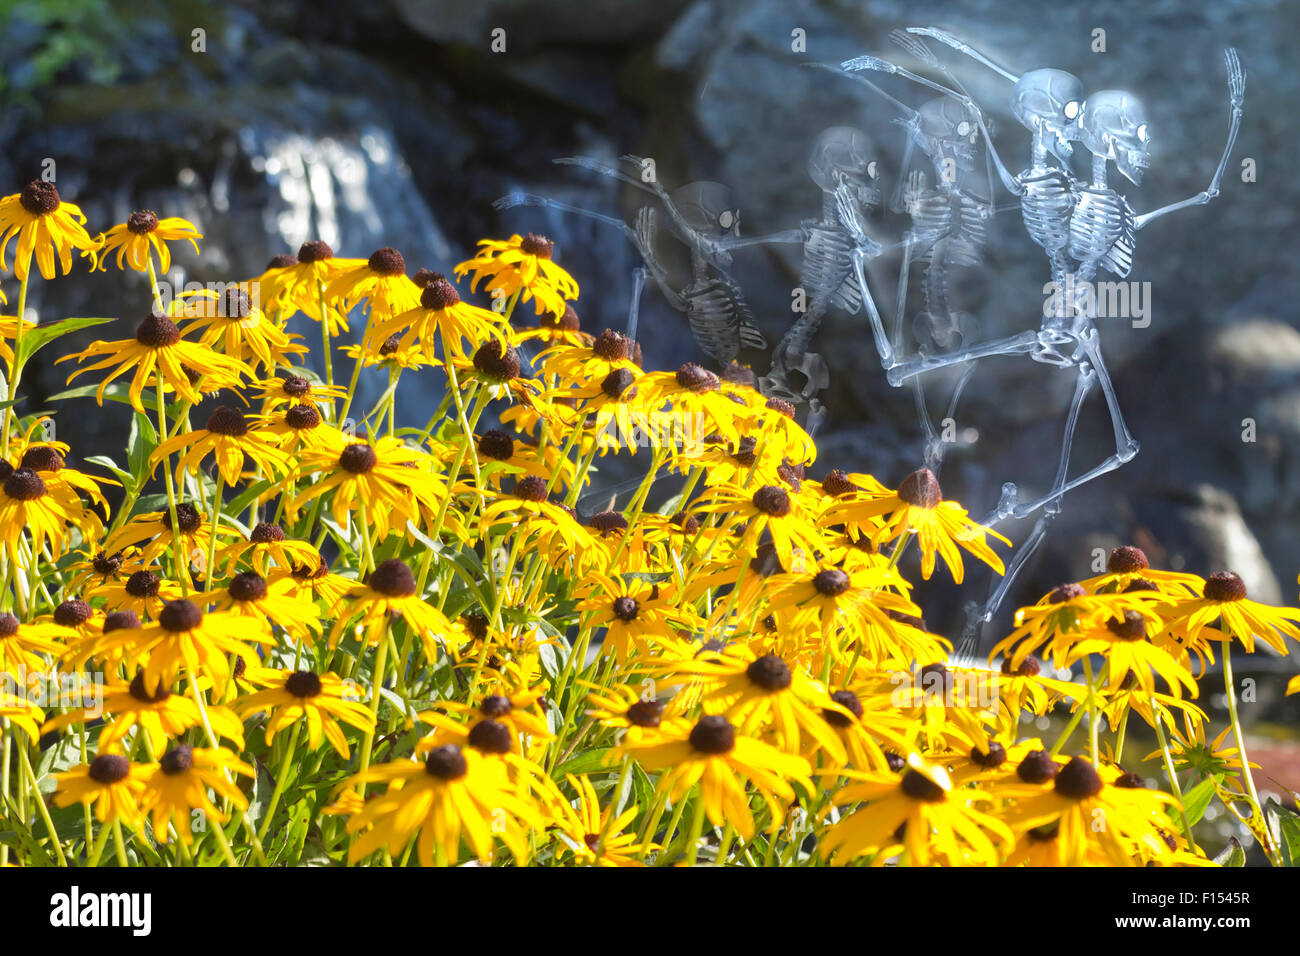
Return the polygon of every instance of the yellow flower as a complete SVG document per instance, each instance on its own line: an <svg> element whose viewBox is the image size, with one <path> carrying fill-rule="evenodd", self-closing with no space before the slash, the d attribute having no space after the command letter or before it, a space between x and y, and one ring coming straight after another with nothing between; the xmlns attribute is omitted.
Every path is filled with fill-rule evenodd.
<svg viewBox="0 0 1300 956"><path fill-rule="evenodd" d="M306 353L307 347L292 342L293 337L271 322L247 290L231 284L220 295L214 291L205 291L189 298L183 306L182 315L189 319L182 333L200 332L198 339L203 345L215 346L220 341L222 351L226 356L247 363L251 369L261 368L270 373L278 365L289 364L289 357Z"/></svg>
<svg viewBox="0 0 1300 956"><path fill-rule="evenodd" d="M145 388L154 384L155 373L161 377L164 384L193 404L200 404L204 395L195 383L202 380L205 388L238 387L245 376L251 376L251 370L237 358L221 355L207 345L184 340L179 329L170 317L154 311L139 324L134 340L97 341L81 352L61 357L58 362L74 359L81 361L98 356L109 356L101 361L79 368L68 377L69 383L82 373L114 366L113 370L97 389L96 400L102 406L104 393L109 384L126 372L133 370L129 393L131 404L139 412L145 411L141 396ZM197 376L192 382L190 372Z"/></svg>
<svg viewBox="0 0 1300 956"><path fill-rule="evenodd" d="M95 817L102 823L120 822L134 829L141 821L143 814L140 804L148 777L153 773L152 765L132 764L121 754L101 753L89 763L55 775L58 783L54 801L58 807L67 807L76 803L95 804Z"/></svg>
<svg viewBox="0 0 1300 956"><path fill-rule="evenodd" d="M364 626L363 642L368 646L380 644L397 619L404 619L413 633L420 636L430 660L436 660L437 641L450 626L445 616L423 600L417 592L417 582L409 566L399 559L387 559L379 563L363 584L355 584L344 596L336 623L330 634L329 643L332 648L350 623L360 617L357 635Z"/></svg>
<svg viewBox="0 0 1300 956"><path fill-rule="evenodd" d="M362 259L336 258L330 246L321 240L312 240L302 244L295 261L269 270L257 281L262 301L275 304L281 311L280 321L285 322L301 310L317 322L328 321L330 334L335 335L348 329L345 314L327 304L322 315L323 290L337 276L366 262Z"/></svg>
<svg viewBox="0 0 1300 956"><path fill-rule="evenodd" d="M323 735L345 760L350 758L350 749L338 720L364 731L374 728L374 716L360 700L360 690L356 684L329 673L318 674L308 670L294 671L248 667L242 679L265 689L237 699L233 705L243 717L268 709L272 712L266 728L266 743L270 745L276 733L300 719L306 719L309 747L318 749Z"/></svg>
<svg viewBox="0 0 1300 956"><path fill-rule="evenodd" d="M147 272L150 252L155 250L159 259L159 274L165 273L170 269L171 255L167 242L188 239L197 255L199 248L196 240L202 237L195 226L183 218L171 217L160 220L153 210L143 210L131 213L126 222L112 227L106 234L101 236L97 259L99 270L106 270L108 256L116 249L116 268L123 270L128 267L138 272Z"/></svg>
<svg viewBox="0 0 1300 956"><path fill-rule="evenodd" d="M510 297L519 293L524 301L533 300L536 313L548 312L562 316L566 308L564 299L577 299L579 290L576 280L552 261L554 246L548 239L530 233L524 237L513 234L509 240L479 240L479 249L474 258L458 264L453 271L457 277L472 271L471 292L483 278L490 278L485 289L495 297Z"/></svg>
<svg viewBox="0 0 1300 956"><path fill-rule="evenodd" d="M86 219L77 205L62 201L54 183L34 180L18 193L0 199L0 270L6 269L6 254L10 241L17 238L13 271L18 280L27 279L31 259L34 252L42 276L48 280L55 278L56 253L64 275L71 271L73 248L92 253L99 248L99 243L88 235L83 225Z"/></svg>
<svg viewBox="0 0 1300 956"><path fill-rule="evenodd" d="M94 539L102 532L102 524L94 511L86 507L69 483L52 480L48 484L42 476L28 466L9 470L0 486L0 538L7 546L12 560L17 560L19 540L25 532L30 536L34 553L38 555L48 546L56 559L67 549L69 525L78 528L84 540Z"/></svg>
<svg viewBox="0 0 1300 956"><path fill-rule="evenodd" d="M403 256L396 249L386 247L377 250L363 263L337 272L326 288L326 299L342 301L345 312L363 303L366 312L372 316L372 321L381 321L413 308L419 303L421 288L405 275L406 264Z"/></svg>
<svg viewBox="0 0 1300 956"><path fill-rule="evenodd" d="M637 844L636 833L623 832L638 814L639 808L633 805L616 816L613 804L602 811L593 785L586 776L576 777L572 774L566 774L566 780L579 796L577 808L564 802L558 823L576 862L583 865L603 867L637 867L646 866L638 858L660 847L655 843Z"/></svg>
<svg viewBox="0 0 1300 956"><path fill-rule="evenodd" d="M172 824L183 843L192 841L191 824L193 810L200 810L206 819L217 824L225 823L227 817L214 803L208 794L210 790L242 811L248 807L248 799L230 778L230 774L254 775L254 769L225 748L205 749L179 744L162 756L157 766L148 778L141 802L143 809L151 814L154 834L162 844L169 841L168 824Z"/></svg>

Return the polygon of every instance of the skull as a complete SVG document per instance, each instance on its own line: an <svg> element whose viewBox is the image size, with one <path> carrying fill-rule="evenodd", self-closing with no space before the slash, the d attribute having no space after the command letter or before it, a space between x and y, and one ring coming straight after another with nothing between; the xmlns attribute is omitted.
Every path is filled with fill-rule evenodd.
<svg viewBox="0 0 1300 956"><path fill-rule="evenodd" d="M1140 101L1130 93L1118 90L1104 90L1088 96L1079 115L1080 138L1094 155L1114 161L1121 174L1135 185L1140 185L1144 169L1149 166L1150 133L1146 111Z"/></svg>
<svg viewBox="0 0 1300 956"><path fill-rule="evenodd" d="M1044 145L1063 163L1068 164L1072 151L1071 139L1078 138L1077 123L1084 94L1082 82L1071 73L1055 69L1036 69L1023 74L1014 84L1010 108L1020 123L1032 132L1042 135Z"/></svg>
<svg viewBox="0 0 1300 956"><path fill-rule="evenodd" d="M672 200L689 226L698 233L706 237L715 239L739 235L740 212L731 188L717 182L702 181L690 183L672 192Z"/></svg>
<svg viewBox="0 0 1300 956"><path fill-rule="evenodd" d="M869 136L856 128L838 126L825 129L813 142L807 166L810 177L823 192L833 192L842 185L850 186L862 206L877 206L881 200L880 190L874 185L876 174L876 162L870 158L874 150Z"/></svg>
<svg viewBox="0 0 1300 956"><path fill-rule="evenodd" d="M972 113L963 105L950 97L944 96L929 101L921 106L911 124L911 133L917 146L939 167L948 159L954 162L957 170L968 172L974 169L975 146L979 138L979 128Z"/></svg>

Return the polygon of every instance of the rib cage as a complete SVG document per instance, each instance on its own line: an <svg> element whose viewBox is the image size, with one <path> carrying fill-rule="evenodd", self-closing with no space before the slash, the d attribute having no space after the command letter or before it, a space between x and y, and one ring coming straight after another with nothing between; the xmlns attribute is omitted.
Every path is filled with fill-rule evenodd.
<svg viewBox="0 0 1300 956"><path fill-rule="evenodd" d="M1079 272L1090 278L1098 265L1123 278L1131 271L1135 240L1134 214L1126 199L1111 189L1088 186L1080 189L1070 222L1069 255L1083 264Z"/></svg>
<svg viewBox="0 0 1300 956"><path fill-rule="evenodd" d="M1047 253L1051 267L1053 280L1062 284L1068 271L1068 262L1064 254L1070 242L1071 217L1076 201L1070 178L1064 171L1051 167L1043 166L1027 169L1018 177L1026 191L1021 200L1023 221L1030 238Z"/></svg>
<svg viewBox="0 0 1300 956"><path fill-rule="evenodd" d="M811 222L805 225L809 230L809 237L805 244L802 272L800 281L808 296L809 313L819 317L832 304L851 313L857 312L860 305L860 293L854 281L851 255L853 246L850 236L838 223Z"/></svg>
<svg viewBox="0 0 1300 956"><path fill-rule="evenodd" d="M765 338L752 322L752 313L744 301L740 287L725 277L713 276L685 288L682 294L686 302L686 314L693 335L703 351L724 366L736 358L742 347L765 349L767 345Z"/></svg>

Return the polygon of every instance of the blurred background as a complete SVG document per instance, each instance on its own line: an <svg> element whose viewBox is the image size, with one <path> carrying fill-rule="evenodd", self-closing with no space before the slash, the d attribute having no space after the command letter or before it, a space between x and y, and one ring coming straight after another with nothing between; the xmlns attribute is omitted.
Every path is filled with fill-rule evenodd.
<svg viewBox="0 0 1300 956"><path fill-rule="evenodd" d="M821 194L807 174L808 145L828 125L856 125L869 136L886 196L893 189L905 142L896 111L878 96L804 64L874 53L916 68L886 37L904 25L941 25L1017 71L1049 65L1076 73L1089 90L1120 87L1141 96L1152 119L1152 163L1140 188L1111 177L1139 213L1194 195L1209 183L1228 129L1223 47L1236 46L1248 75L1244 124L1218 200L1160 219L1140 234L1131 280L1150 283L1150 326L1102 321L1103 348L1129 427L1143 448L1133 463L1074 492L1005 607L1031 602L1059 582L1089 576L1097 550L1134 542L1159 566L1200 572L1235 569L1259 601L1295 604L1300 556L1300 331L1297 327L1298 134L1300 6L1280 0L1071 4L1068 9L1029 0L852 0L659 0L459 0L326 5L297 2L211 3L206 0L0 0L0 184L14 193L54 158L62 197L81 204L94 234L144 207L194 220L205 235L201 257L177 246L184 281L248 279L309 238L325 239L340 256L363 257L384 244L403 251L409 267L449 272L482 237L541 231L556 241L556 257L583 285L578 309L587 332L624 327L638 256L613 228L547 209L494 210L492 202L515 189L541 194L631 222L645 195L606 177L551 162L579 154L613 163L626 152L653 158L666 187L711 179L733 189L745 236L788 230L819 214ZM1050 483L1074 376L1019 357L984 362L956 415L961 441L948 453L942 487L980 517L994 507L1002 481L1015 480L1026 498ZM873 473L892 486L922 461L911 391L888 386L863 316L831 312L813 345L831 364L816 478L832 467ZM965 270L953 295L992 338L1038 327L1047 264L1014 211L992 220L983 270ZM34 283L29 305L47 321L67 315L141 316L149 307L147 281L133 273L87 276L81 269L71 279ZM791 288L799 283L800 247L772 245L737 251L733 273L771 344L791 325ZM1014 173L1025 164L1027 136L1007 112L1008 83L978 64L932 43L995 123L993 138ZM683 319L652 286L642 298L639 333L649 368L704 360ZM122 406L63 408L57 432L81 456L122 453L128 421ZM932 628L954 634L963 601L983 598L989 579L978 571L958 590L941 572L923 595ZM1109 420L1098 397L1085 408L1073 461L1077 473L1114 451ZM1271 678L1248 714L1259 730L1298 722ZM30 413L65 385L50 353L30 375ZM899 259L875 262L871 279L889 315ZM435 389L404 385L402 415L424 422ZM875 80L913 108L931 97L921 87L878 75ZM886 245L900 240L907 219L886 213L867 226ZM667 236L661 250L680 287L689 280L683 249ZM746 352L741 360L766 373L770 356ZM1002 529L1016 542L1029 533L1027 522ZM1257 666L1294 674L1296 660ZM1253 160L1255 182L1242 182L1242 160ZM495 29L504 30L505 52L491 49Z"/></svg>

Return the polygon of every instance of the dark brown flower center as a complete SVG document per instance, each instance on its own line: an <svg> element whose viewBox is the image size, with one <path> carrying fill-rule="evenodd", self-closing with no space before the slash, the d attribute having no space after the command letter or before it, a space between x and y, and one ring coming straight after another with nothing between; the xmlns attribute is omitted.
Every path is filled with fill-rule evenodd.
<svg viewBox="0 0 1300 956"><path fill-rule="evenodd" d="M100 784L109 785L119 782L127 777L130 771L130 765L127 759L121 755L111 754L101 754L92 760L88 769L88 774L90 778Z"/></svg>
<svg viewBox="0 0 1300 956"><path fill-rule="evenodd" d="M177 520L182 534L193 534L201 527L201 517L195 505L179 501L176 505ZM170 509L166 509L161 512L160 521L168 531L173 531Z"/></svg>
<svg viewBox="0 0 1300 956"><path fill-rule="evenodd" d="M300 263L306 264L333 258L335 253L328 244L320 240L311 240L301 244L297 257Z"/></svg>
<svg viewBox="0 0 1300 956"><path fill-rule="evenodd" d="M696 534L699 530L699 521L694 515L684 512L679 512L670 520L672 524L677 527L685 534Z"/></svg>
<svg viewBox="0 0 1300 956"><path fill-rule="evenodd" d="M286 268L298 264L298 259L296 255L285 253L275 255L270 261L267 266L267 270Z"/></svg>
<svg viewBox="0 0 1300 956"><path fill-rule="evenodd" d="M1021 761L1016 770L1017 775L1021 781L1031 784L1041 784L1053 780L1060 771L1060 767L1047 750L1038 750L1030 753Z"/></svg>
<svg viewBox="0 0 1300 956"><path fill-rule="evenodd" d="M54 212L59 208L61 201L58 191L53 183L38 180L34 180L24 187L20 194L20 203L24 210L34 216L44 216Z"/></svg>
<svg viewBox="0 0 1300 956"><path fill-rule="evenodd" d="M908 769L903 775L900 782L900 788L904 794L914 800L929 803L942 802L946 796L944 789L938 784L914 769Z"/></svg>
<svg viewBox="0 0 1300 956"><path fill-rule="evenodd" d="M1076 583L1066 583L1058 586L1050 592L1049 597L1050 603L1062 603L1077 598L1085 596L1087 592L1082 586Z"/></svg>
<svg viewBox="0 0 1300 956"><path fill-rule="evenodd" d="M141 620L133 610L117 610L106 615L103 624L102 631L106 634L119 629L137 629L141 627Z"/></svg>
<svg viewBox="0 0 1300 956"><path fill-rule="evenodd" d="M400 252L390 247L383 247L372 253L368 260L369 269L381 276L388 277L401 275L405 273L406 266L404 258Z"/></svg>
<svg viewBox="0 0 1300 956"><path fill-rule="evenodd" d="M507 461L514 455L514 442L510 435L501 430L495 429L486 430L479 438L478 443L479 456L495 460Z"/></svg>
<svg viewBox="0 0 1300 956"><path fill-rule="evenodd" d="M397 598L410 597L416 593L417 585L415 577L410 567L400 559L393 558L381 561L367 579L367 583L370 588L388 597Z"/></svg>
<svg viewBox="0 0 1300 956"><path fill-rule="evenodd" d="M369 444L363 443L357 443L348 446L341 452L338 465L346 471L353 474L366 474L375 468L378 462L377 454Z"/></svg>
<svg viewBox="0 0 1300 956"><path fill-rule="evenodd" d="M620 621L629 622L636 619L638 612L638 602L633 598L629 596L620 596L613 601L612 608L614 614Z"/></svg>
<svg viewBox="0 0 1300 956"><path fill-rule="evenodd" d="M620 399L629 400L636 396L638 390L635 386L636 376L630 369L624 367L613 370L602 380L601 389L604 394L613 399Z"/></svg>
<svg viewBox="0 0 1300 956"><path fill-rule="evenodd" d="M323 691L323 686L319 676L312 671L300 670L291 674L286 678L284 688L289 694L301 699L309 699L319 696Z"/></svg>
<svg viewBox="0 0 1300 956"><path fill-rule="evenodd" d="M855 694L847 690L838 690L831 694L831 700L850 712L855 719L860 719L863 713L863 708L861 702ZM833 726L840 727L846 727L852 725L852 720L839 711L823 707L822 714L825 720Z"/></svg>
<svg viewBox="0 0 1300 956"><path fill-rule="evenodd" d="M321 418L319 412L313 405L305 404L299 404L288 409L285 415L285 424L296 430L309 430L318 427L321 423Z"/></svg>
<svg viewBox="0 0 1300 956"><path fill-rule="evenodd" d="M746 673L751 682L766 691L779 691L790 687L793 677L789 667L783 659L774 654L768 654L756 659L747 666Z"/></svg>
<svg viewBox="0 0 1300 956"><path fill-rule="evenodd" d="M579 331L581 327L580 318L570 303L566 305L564 313L559 315L548 312L542 314L537 321L538 327L557 329L569 331Z"/></svg>
<svg viewBox="0 0 1300 956"><path fill-rule="evenodd" d="M547 498L547 482L538 476L528 475L517 480L514 487L514 494L525 501L536 502L544 502Z"/></svg>
<svg viewBox="0 0 1300 956"><path fill-rule="evenodd" d="M505 723L488 718L479 721L471 728L467 739L469 744L481 752L492 754L504 754L512 751L513 735L509 727Z"/></svg>
<svg viewBox="0 0 1300 956"><path fill-rule="evenodd" d="M850 481L845 472L839 469L834 469L826 475L822 482L823 491L831 495L838 496L852 493L857 490L857 486Z"/></svg>
<svg viewBox="0 0 1300 956"><path fill-rule="evenodd" d="M927 509L935 508L942 500L942 493L936 477L929 469L921 469L907 476L900 485L897 494L900 499L910 505Z"/></svg>
<svg viewBox="0 0 1300 956"><path fill-rule="evenodd" d="M183 743L165 753L159 762L159 769L165 774L172 776L184 773L190 770L193 765L193 751L191 747Z"/></svg>
<svg viewBox="0 0 1300 956"><path fill-rule="evenodd" d="M171 696L171 692L160 682L151 693L146 687L143 670L137 670L129 688L130 695L136 700L143 703L158 703L166 700Z"/></svg>
<svg viewBox="0 0 1300 956"><path fill-rule="evenodd" d="M742 436L736 449L730 453L732 458L743 466L752 466L756 460L757 439L752 436Z"/></svg>
<svg viewBox="0 0 1300 956"><path fill-rule="evenodd" d="M1143 777L1139 774L1135 772L1125 772L1115 780L1114 785L1117 787L1127 789L1144 789L1146 785Z"/></svg>
<svg viewBox="0 0 1300 956"><path fill-rule="evenodd" d="M8 638L14 636L18 632L20 625L19 619L11 613L3 612L0 615L0 639Z"/></svg>
<svg viewBox="0 0 1300 956"><path fill-rule="evenodd" d="M241 437L248 433L248 424L243 414L238 410L224 406L219 406L210 415L205 426L208 431L214 434L231 437Z"/></svg>
<svg viewBox="0 0 1300 956"><path fill-rule="evenodd" d="M791 501L788 493L783 489L777 486L765 485L758 489L752 496L752 502L758 510L772 517L783 517L789 515L791 511Z"/></svg>
<svg viewBox="0 0 1300 956"><path fill-rule="evenodd" d="M8 498L18 501L33 501L42 498L46 493L46 487L42 478L30 468L20 467L12 472L4 481L3 486L4 493Z"/></svg>
<svg viewBox="0 0 1300 956"><path fill-rule="evenodd" d="M437 279L443 278L442 274L426 268L420 268L412 277L412 282L422 289L426 287L432 282Z"/></svg>
<svg viewBox="0 0 1300 956"><path fill-rule="evenodd" d="M1113 549L1109 557L1107 565L1108 571L1115 573L1132 573L1150 568L1148 558L1141 549L1135 546L1128 545Z"/></svg>
<svg viewBox="0 0 1300 956"><path fill-rule="evenodd" d="M180 330L172 319L155 311L141 321L137 328L136 337L138 343L152 349L166 348L175 345L180 339Z"/></svg>
<svg viewBox="0 0 1300 956"><path fill-rule="evenodd" d="M848 574L837 568L830 568L818 572L813 579L814 586L818 593L828 597L834 597L844 593L850 586L850 578Z"/></svg>
<svg viewBox="0 0 1300 956"><path fill-rule="evenodd" d="M75 628L85 623L90 617L92 613L92 608L87 602L80 598L69 598L56 607L53 613L53 619L56 624L66 627Z"/></svg>
<svg viewBox="0 0 1300 956"><path fill-rule="evenodd" d="M1102 790L1103 783L1096 770L1090 762L1081 756L1075 756L1055 775L1054 790L1058 794L1069 799L1081 800L1095 796Z"/></svg>
<svg viewBox="0 0 1300 956"><path fill-rule="evenodd" d="M159 613L158 622L162 628L170 632L175 633L196 629L201 623L203 618L202 612L197 605L186 599L180 599L167 602Z"/></svg>
<svg viewBox="0 0 1300 956"><path fill-rule="evenodd" d="M521 240L520 248L524 253L536 256L541 259L551 259L553 252L554 244L545 237L529 233Z"/></svg>
<svg viewBox="0 0 1300 956"><path fill-rule="evenodd" d="M660 700L639 700L627 708L625 716L632 725L645 728L660 727L665 704Z"/></svg>
<svg viewBox="0 0 1300 956"><path fill-rule="evenodd" d="M421 298L421 306L426 309L440 311L454 305L458 304L461 300L457 290L448 279L441 275L437 275L425 285Z"/></svg>
<svg viewBox="0 0 1300 956"><path fill-rule="evenodd" d="M485 696L480 703L479 710L485 717L495 719L509 714L513 709L513 705L508 697L498 694Z"/></svg>
<svg viewBox="0 0 1300 956"><path fill-rule="evenodd" d="M160 583L159 575L147 570L140 570L131 574L125 583L124 588L127 594L138 599L145 599L154 597L158 594Z"/></svg>
<svg viewBox="0 0 1300 956"><path fill-rule="evenodd" d="M377 353L382 357L387 357L396 353L401 348L400 338L396 333L386 338L379 348Z"/></svg>
<svg viewBox="0 0 1300 956"><path fill-rule="evenodd" d="M1221 571L1213 573L1207 580L1202 594L1206 599L1222 602L1233 602L1245 599L1248 594L1244 583L1240 576L1230 571Z"/></svg>
<svg viewBox="0 0 1300 956"><path fill-rule="evenodd" d="M768 409L773 410L786 417L792 420L796 417L796 408L789 402L779 398L774 397L768 399L764 406Z"/></svg>
<svg viewBox="0 0 1300 956"><path fill-rule="evenodd" d="M282 542L286 540L286 534L278 524L267 522L259 522L253 529L249 536L249 542L259 544Z"/></svg>
<svg viewBox="0 0 1300 956"><path fill-rule="evenodd" d="M711 715L700 718L689 734L689 741L694 750L703 754L718 755L729 753L735 747L735 728L723 715Z"/></svg>
<svg viewBox="0 0 1300 956"><path fill-rule="evenodd" d="M491 338L474 352L473 364L476 369L489 377L499 380L509 380L518 377L520 369L518 356L513 347L507 346L503 347L499 340Z"/></svg>
<svg viewBox="0 0 1300 956"><path fill-rule="evenodd" d="M62 469L65 464L64 459L57 449L47 445L29 447L25 452L21 460L20 467L25 467L37 472L56 472Z"/></svg>
<svg viewBox="0 0 1300 956"><path fill-rule="evenodd" d="M625 516L618 512L612 511L604 511L594 514L590 519L590 526L600 534L604 535L614 532L626 531L629 525Z"/></svg>
<svg viewBox="0 0 1300 956"><path fill-rule="evenodd" d="M107 576L116 575L120 570L124 561L124 555L120 552L109 555L101 551L96 554L92 561L92 567L97 574Z"/></svg>
<svg viewBox="0 0 1300 956"><path fill-rule="evenodd" d="M728 383L753 387L757 387L757 376L751 368L741 365L733 360L722 370L722 376Z"/></svg>
<svg viewBox="0 0 1300 956"><path fill-rule="evenodd" d="M232 320L241 320L249 318L253 312L252 301L247 291L236 286L225 288L217 302L217 316Z"/></svg>
<svg viewBox="0 0 1300 956"><path fill-rule="evenodd" d="M133 211L127 218L126 225L128 231L137 235L146 235L154 231L159 225L158 215L152 210Z"/></svg>
<svg viewBox="0 0 1300 956"><path fill-rule="evenodd" d="M284 378L281 384L282 389L286 395L292 398L301 399L311 394L312 386L309 380L299 376L289 376Z"/></svg>
<svg viewBox="0 0 1300 956"><path fill-rule="evenodd" d="M459 746L447 744L434 748L426 758L425 769L431 776L444 781L451 781L464 777L468 771L468 764Z"/></svg>
<svg viewBox="0 0 1300 956"><path fill-rule="evenodd" d="M1146 636L1146 622L1144 616L1134 610L1125 610L1122 619L1112 618L1107 621L1107 629L1120 640L1129 641L1135 641L1140 640Z"/></svg>
<svg viewBox="0 0 1300 956"><path fill-rule="evenodd" d="M983 750L978 747L973 747L969 755L972 762L981 767L990 769L998 767L1006 761L1007 753L1003 745L995 741L988 741L987 750Z"/></svg>
<svg viewBox="0 0 1300 956"><path fill-rule="evenodd" d="M629 340L623 335L610 329L605 329L594 341L592 345L592 351L599 357L609 361L614 361L627 358L629 349Z"/></svg>
<svg viewBox="0 0 1300 956"><path fill-rule="evenodd" d="M234 600L242 602L250 602L259 601L267 597L268 592L266 580L254 571L242 571L232 579L227 591Z"/></svg>
<svg viewBox="0 0 1300 956"><path fill-rule="evenodd" d="M698 393L705 393L717 389L720 385L718 377L697 364L688 362L680 366L675 374L675 380L680 387Z"/></svg>

